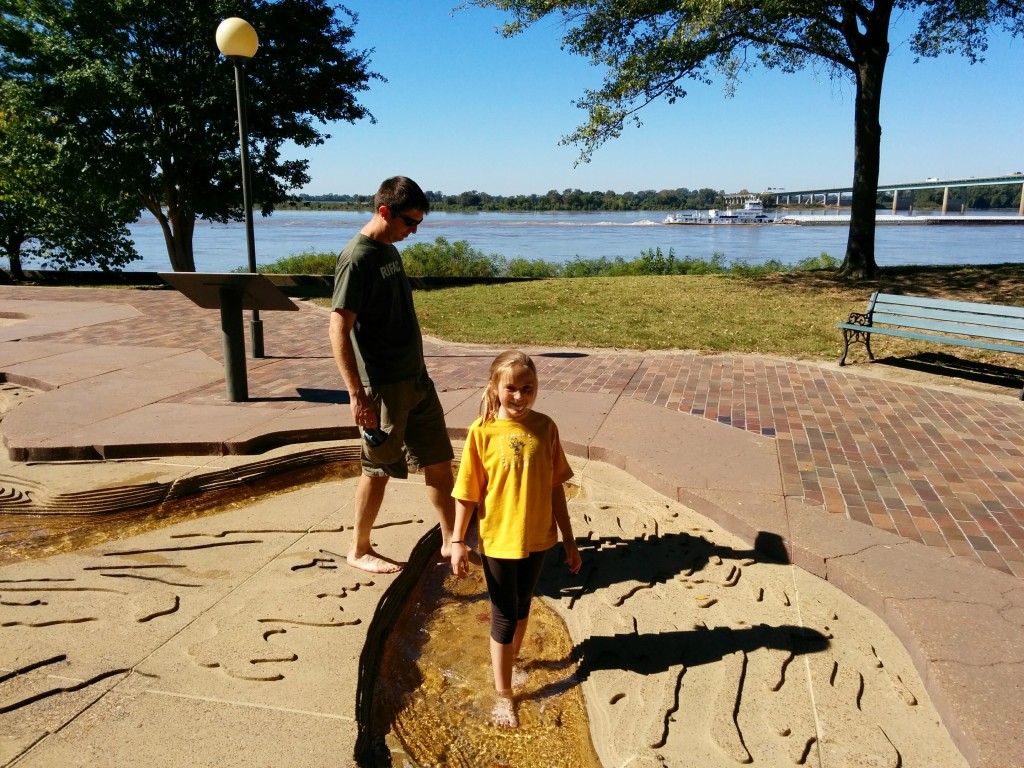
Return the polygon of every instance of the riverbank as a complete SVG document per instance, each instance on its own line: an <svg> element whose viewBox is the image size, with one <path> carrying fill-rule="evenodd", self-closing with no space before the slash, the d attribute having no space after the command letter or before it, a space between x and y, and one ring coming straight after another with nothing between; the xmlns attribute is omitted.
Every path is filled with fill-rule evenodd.
<svg viewBox="0 0 1024 768"><path fill-rule="evenodd" d="M1009 226L1024 225L1024 216L1016 215L973 215L928 213L920 214L893 215L889 214L876 216L876 226L908 226L927 225L950 226ZM806 226L837 225L848 226L850 222L850 213L821 214L808 214L787 214L774 223Z"/></svg>

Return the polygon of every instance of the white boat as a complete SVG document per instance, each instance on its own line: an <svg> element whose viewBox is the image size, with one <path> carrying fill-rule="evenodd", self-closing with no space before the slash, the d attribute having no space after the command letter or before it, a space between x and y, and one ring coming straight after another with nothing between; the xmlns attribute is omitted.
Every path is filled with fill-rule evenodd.
<svg viewBox="0 0 1024 768"><path fill-rule="evenodd" d="M674 214L669 214L661 223L668 224L760 224L775 223L778 219L765 213L761 199L755 196L747 197L743 209L711 209L703 211L686 211Z"/></svg>

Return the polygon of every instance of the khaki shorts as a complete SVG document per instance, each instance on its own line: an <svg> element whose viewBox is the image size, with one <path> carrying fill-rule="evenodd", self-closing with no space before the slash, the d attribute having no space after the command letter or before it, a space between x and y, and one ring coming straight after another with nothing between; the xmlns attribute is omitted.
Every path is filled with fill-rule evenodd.
<svg viewBox="0 0 1024 768"><path fill-rule="evenodd" d="M425 371L420 377L395 383L366 387L367 393L374 403L381 428L389 435L386 441L377 447L370 447L364 441L362 445L361 464L364 475L407 479L410 467L414 470L454 460L454 453L445 422L443 409L432 381Z"/></svg>

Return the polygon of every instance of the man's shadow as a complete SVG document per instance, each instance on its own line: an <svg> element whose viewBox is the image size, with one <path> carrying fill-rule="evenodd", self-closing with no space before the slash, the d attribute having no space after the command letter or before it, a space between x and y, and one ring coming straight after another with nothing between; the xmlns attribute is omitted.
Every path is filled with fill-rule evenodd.
<svg viewBox="0 0 1024 768"><path fill-rule="evenodd" d="M770 532L759 532L754 548L742 550L716 544L701 535L672 532L665 534L633 539L614 537L578 538L577 542L583 562L580 574L573 575L565 566L562 546L557 544L547 558L538 589L538 594L554 599L569 599L569 607L583 595L610 588L617 584L636 583L650 587L667 583L680 574L696 574L714 560L728 561L789 562L780 537Z"/></svg>
<svg viewBox="0 0 1024 768"><path fill-rule="evenodd" d="M538 689L533 695L539 698L563 692L567 687L585 681L594 671L617 670L647 676L665 672L674 667L690 668L719 661L737 651L746 653L765 648L782 651L788 654L782 671L795 656L822 652L830 646L829 638L816 630L792 625L775 626L763 624L736 629L728 627L700 628L645 634L619 634L608 636L590 636L573 647L572 658L578 665L577 671ZM563 670L569 666L570 659L546 664Z"/></svg>
<svg viewBox="0 0 1024 768"><path fill-rule="evenodd" d="M682 574L697 575L713 562L720 561L725 574L736 574L730 560L737 566L744 561L788 563L781 536L768 532L760 532L752 549L737 549L713 543L701 535L674 533L628 540L620 537L577 538L584 564L579 575L573 575L566 569L561 544L547 558L537 594L558 600L569 599L569 608L582 595L631 583L640 585L622 592L616 604L621 605L637 590L666 583ZM645 675L657 674L679 665L690 667L716 662L737 651L749 652L763 647L786 651L792 656L821 652L829 647L829 639L818 631L804 627L761 625L740 628L724 627L675 630L645 634L632 633L588 636L575 646L570 657L547 665L553 668L568 670L574 663L578 664L578 673L552 683L535 694L540 696L557 694L575 682L583 682L593 671L614 669Z"/></svg>
<svg viewBox="0 0 1024 768"><path fill-rule="evenodd" d="M787 652L793 656L821 652L829 648L829 639L818 630L792 625L775 626L763 624L741 628L721 627L678 630L647 634L622 634L587 637L574 647L574 654L579 664L578 678L583 681L593 672L601 670L620 670L645 675L659 674L678 664L688 668L716 662L737 651L749 652L766 648Z"/></svg>
<svg viewBox="0 0 1024 768"><path fill-rule="evenodd" d="M800 655L824 652L831 645L828 637L817 630L793 625L760 625L740 628L723 627L709 628L699 627L689 630L676 630L645 634L598 635L587 637L575 645L568 658L547 662L532 662L531 667L565 670L567 674L532 692L531 697L542 698L559 694L584 681L595 671L617 670L646 676L660 674L674 667L690 668L719 661L737 651L748 653L761 649L774 649L788 654L780 672L780 684L790 661ZM574 662L577 666L575 673L570 671Z"/></svg>

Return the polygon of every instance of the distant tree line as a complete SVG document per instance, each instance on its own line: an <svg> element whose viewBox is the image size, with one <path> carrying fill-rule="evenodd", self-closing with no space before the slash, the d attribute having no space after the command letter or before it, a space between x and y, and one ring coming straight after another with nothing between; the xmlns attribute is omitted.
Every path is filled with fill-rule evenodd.
<svg viewBox="0 0 1024 768"><path fill-rule="evenodd" d="M425 192L433 209L451 211L510 211L514 212L571 211L612 211L699 210L728 207L724 191L705 188L694 190L679 188L673 189L618 193L612 191L552 190L544 194L501 196L473 190L454 195L433 191ZM955 188L955 192L964 196L968 209L982 210L1020 207L1021 184L999 185ZM329 209L350 208L363 210L372 207L373 195L326 194L318 195L300 194L294 202L282 206L306 209ZM913 205L918 208L941 207L943 189L917 191ZM891 193L881 192L877 198L877 207L885 209L891 206ZM766 193L763 197L764 207L776 208L776 195ZM791 205L791 209L805 206Z"/></svg>
<svg viewBox="0 0 1024 768"><path fill-rule="evenodd" d="M962 196L968 209L981 210L1019 208L1021 200L1022 184L950 188L950 196ZM914 202L915 208L924 208L941 207L943 199L943 189L926 189L917 191ZM886 197L891 204L891 194Z"/></svg>
<svg viewBox="0 0 1024 768"><path fill-rule="evenodd" d="M551 190L544 194L534 194L505 196L472 190L449 196L435 191L425 191L433 209L454 211L464 210L483 211L615 211L703 209L725 206L724 192L707 188L696 190L679 188L671 190L645 190L637 192L592 191L586 192L579 189ZM344 206L359 207L372 205L373 195L347 195L335 194L311 195L301 194L298 199L301 207L311 208L320 203L340 204Z"/></svg>

